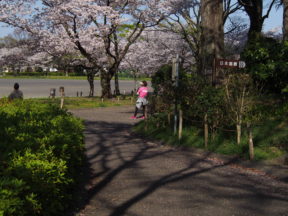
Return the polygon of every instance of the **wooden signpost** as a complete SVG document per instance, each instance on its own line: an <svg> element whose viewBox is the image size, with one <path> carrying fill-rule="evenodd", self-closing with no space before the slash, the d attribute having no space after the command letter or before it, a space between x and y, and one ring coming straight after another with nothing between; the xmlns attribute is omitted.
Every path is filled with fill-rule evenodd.
<svg viewBox="0 0 288 216"><path fill-rule="evenodd" d="M244 68L246 67L246 63L243 61L239 60L235 60L221 59L215 59L216 63L216 69L217 67L220 68Z"/></svg>
<svg viewBox="0 0 288 216"><path fill-rule="evenodd" d="M230 69L236 68L241 69L246 67L246 65L245 61L240 60L224 59L219 59L215 58L213 63L212 80L212 84L214 85L216 84L216 80L217 68Z"/></svg>

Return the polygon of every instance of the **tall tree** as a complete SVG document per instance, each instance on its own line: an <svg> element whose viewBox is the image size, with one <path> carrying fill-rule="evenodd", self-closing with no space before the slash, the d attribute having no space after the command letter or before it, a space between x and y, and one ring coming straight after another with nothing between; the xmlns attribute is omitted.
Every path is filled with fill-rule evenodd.
<svg viewBox="0 0 288 216"><path fill-rule="evenodd" d="M288 0L280 0L276 3L278 3L277 7L278 7L282 6L283 8L283 30L282 28L283 34L283 41L284 41L288 40Z"/></svg>
<svg viewBox="0 0 288 216"><path fill-rule="evenodd" d="M202 30L201 39L201 74L212 74L212 81L215 81L217 74L213 74L213 64L214 58L220 58L223 56L224 48L224 41L223 18L223 0L201 0L201 26Z"/></svg>
<svg viewBox="0 0 288 216"><path fill-rule="evenodd" d="M169 4L173 4L174 10L172 10L172 15L166 18L164 22L162 22L161 26L166 28L166 29L178 34L184 39L189 46L194 59L194 66L191 71L201 72L201 58L200 54L201 44L201 23L202 15L200 9L202 2L199 0L179 0L176 5L174 0ZM242 7L236 2L231 0L223 0L223 9L222 14L223 24L224 26L227 22L231 22L230 16ZM228 30L232 32L237 28ZM206 17L208 13L205 13Z"/></svg>
<svg viewBox="0 0 288 216"><path fill-rule="evenodd" d="M111 89L110 82L117 71L121 62L129 50L131 45L139 38L144 29L157 25L163 18L162 8L164 0L159 1L151 0L132 1L122 0L115 1L109 0L100 0L96 1L92 0L42 0L42 7L35 5L36 0L17 0L13 1L3 0L0 3L0 21L23 29L37 36L44 42L43 45L52 44L59 49L67 48L74 49L88 61L93 71L99 71L101 79L102 93L102 97L111 97Z"/></svg>
<svg viewBox="0 0 288 216"><path fill-rule="evenodd" d="M238 2L242 7L243 5L244 9L249 17L250 21L250 26L248 34L248 40L252 40L260 34L262 30L263 24L266 18L268 18L271 11L271 10L276 2L276 0L271 0L270 4L268 6L268 10L267 8L266 14L263 15L263 0L238 0Z"/></svg>

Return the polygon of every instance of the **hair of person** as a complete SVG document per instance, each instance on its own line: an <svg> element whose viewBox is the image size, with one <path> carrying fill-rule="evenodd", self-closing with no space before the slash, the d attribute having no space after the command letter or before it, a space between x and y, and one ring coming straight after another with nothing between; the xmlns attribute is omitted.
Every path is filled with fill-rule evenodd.
<svg viewBox="0 0 288 216"><path fill-rule="evenodd" d="M18 90L19 88L19 84L17 83L14 84L14 89Z"/></svg>
<svg viewBox="0 0 288 216"><path fill-rule="evenodd" d="M144 87L145 86L146 87L148 85L146 81L142 81Z"/></svg>

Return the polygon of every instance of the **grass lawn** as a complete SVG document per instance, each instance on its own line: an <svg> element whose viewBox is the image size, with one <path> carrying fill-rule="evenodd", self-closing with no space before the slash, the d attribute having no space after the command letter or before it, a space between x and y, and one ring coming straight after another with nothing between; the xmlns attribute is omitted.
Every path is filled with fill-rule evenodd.
<svg viewBox="0 0 288 216"><path fill-rule="evenodd" d="M74 109L87 108L108 107L114 106L131 105L135 103L135 100L129 96L125 97L121 96L116 98L110 99L103 99L103 100L99 97L65 97L64 100L64 108L67 109ZM38 101L44 103L59 104L60 107L60 103L61 99L58 97L53 99L45 98L39 98L27 99L25 100Z"/></svg>
<svg viewBox="0 0 288 216"><path fill-rule="evenodd" d="M288 119L277 120L268 120L259 125L255 126L253 130L255 154L255 160L269 160L281 157L288 153ZM141 122L134 127L134 131L148 137L163 141L164 143L175 146L181 146L205 149L204 144L204 136L203 129L198 127L186 126L183 130L182 139L179 141L177 136L173 136L173 126L161 125L161 121L156 121L152 118L147 122L147 126L145 128L145 122ZM212 138L210 137L207 151L221 154L239 156L246 159L249 159L249 153L248 140L245 128L243 128L243 133L241 145L236 144L236 132L226 132L220 131Z"/></svg>

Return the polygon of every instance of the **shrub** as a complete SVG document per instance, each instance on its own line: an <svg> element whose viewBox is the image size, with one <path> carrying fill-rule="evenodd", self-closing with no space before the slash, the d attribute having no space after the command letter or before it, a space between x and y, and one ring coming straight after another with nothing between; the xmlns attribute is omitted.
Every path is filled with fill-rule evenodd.
<svg viewBox="0 0 288 216"><path fill-rule="evenodd" d="M288 77L287 73L288 65L287 61L288 53L288 42L281 43L271 38L259 37L245 48L244 52L242 55L247 64L246 71L251 74L255 82L259 84L267 92L271 92L280 93L282 89L286 87L288 81Z"/></svg>
<svg viewBox="0 0 288 216"><path fill-rule="evenodd" d="M60 110L57 106L28 101L15 101L9 104L6 100L1 100L0 107L0 116L1 120L0 127L0 149L1 153L0 158L0 193L0 215L60 215L67 207L67 202L72 199L70 191L77 179L78 173L83 160L83 123L64 110Z"/></svg>

